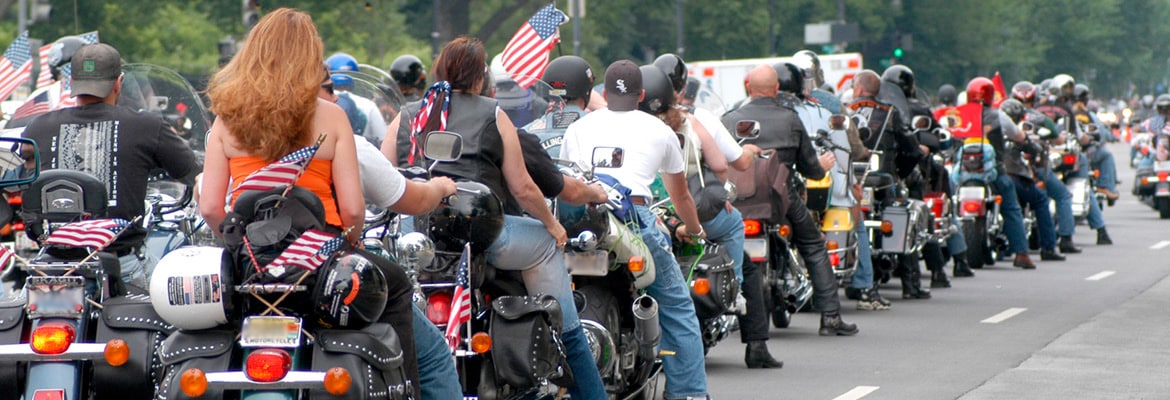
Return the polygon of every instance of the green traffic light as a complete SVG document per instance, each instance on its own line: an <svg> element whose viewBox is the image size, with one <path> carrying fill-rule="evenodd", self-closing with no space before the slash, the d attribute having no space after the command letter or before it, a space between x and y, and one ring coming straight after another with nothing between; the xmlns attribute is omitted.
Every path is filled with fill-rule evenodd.
<svg viewBox="0 0 1170 400"><path fill-rule="evenodd" d="M899 47L900 48L895 48L893 52L894 57L899 58L901 58L903 55L903 49Z"/></svg>

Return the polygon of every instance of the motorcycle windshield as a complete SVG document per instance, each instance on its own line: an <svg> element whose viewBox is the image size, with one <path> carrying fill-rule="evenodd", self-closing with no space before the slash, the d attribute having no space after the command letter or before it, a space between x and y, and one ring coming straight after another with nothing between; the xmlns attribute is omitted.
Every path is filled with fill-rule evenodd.
<svg viewBox="0 0 1170 400"><path fill-rule="evenodd" d="M407 102L394 81L387 76L383 76L376 71L369 69L364 69L360 71L341 71L332 73L346 75L353 78L355 85L351 91L357 95L375 102L382 114L387 124L395 118L401 109Z"/></svg>
<svg viewBox="0 0 1170 400"><path fill-rule="evenodd" d="M699 88L695 94L693 101L693 107L705 109L713 113L717 116L722 116L727 110L726 103L713 91L706 85L699 85Z"/></svg>
<svg viewBox="0 0 1170 400"><path fill-rule="evenodd" d="M531 134L536 135L545 151L553 158L559 157L561 140L567 126L579 118L579 113L566 110L564 100L558 95L553 95L553 90L547 83L538 80L526 90L512 80L495 81L495 97L501 107L516 126Z"/></svg>
<svg viewBox="0 0 1170 400"><path fill-rule="evenodd" d="M178 135L183 138L201 160L205 148L206 138L212 122L211 116L203 101L189 82L175 71L160 66L148 64L127 64L122 66L123 76L122 91L118 98L118 105L127 107L158 116L166 120Z"/></svg>

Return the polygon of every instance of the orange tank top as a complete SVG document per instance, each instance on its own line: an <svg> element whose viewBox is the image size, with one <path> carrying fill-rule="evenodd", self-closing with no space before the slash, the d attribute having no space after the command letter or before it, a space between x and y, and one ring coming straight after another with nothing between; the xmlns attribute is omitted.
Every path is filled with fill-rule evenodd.
<svg viewBox="0 0 1170 400"><path fill-rule="evenodd" d="M333 196L332 181L332 160L313 159L295 184L311 191L323 202L327 225L338 227L343 227L336 201ZM269 164L261 158L249 156L229 158L229 169L232 179L232 189L239 185L242 180L252 173ZM238 193L232 193L232 204L234 204Z"/></svg>

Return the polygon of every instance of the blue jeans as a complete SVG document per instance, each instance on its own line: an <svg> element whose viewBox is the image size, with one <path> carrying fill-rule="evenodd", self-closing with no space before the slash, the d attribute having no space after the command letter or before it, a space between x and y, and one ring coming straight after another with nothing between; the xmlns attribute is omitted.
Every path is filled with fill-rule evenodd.
<svg viewBox="0 0 1170 400"><path fill-rule="evenodd" d="M1020 200L1028 203L1034 212L1035 218L1035 225L1041 249L1048 250L1054 249L1056 245L1056 234L1051 212L1049 209L1049 198L1040 189L1036 187L1032 181L1028 181L1018 178L1014 178L1017 195Z"/></svg>
<svg viewBox="0 0 1170 400"><path fill-rule="evenodd" d="M662 332L660 349L674 351L675 355L663 357L664 371L666 378L664 399L680 399L690 397L705 398L707 389L703 346L697 317L687 284L684 280L679 266L671 251L669 237L655 227L656 217L646 206L634 206L637 216L641 223L641 236L652 252L656 270L656 280L647 288L647 292L659 303L659 321Z"/></svg>
<svg viewBox="0 0 1170 400"><path fill-rule="evenodd" d="M864 220L858 219L855 224L855 232L857 236L858 254L858 263L851 282L851 287L858 289L867 289L874 286L873 280L874 276L872 257L871 245L869 241L869 233L864 224Z"/></svg>
<svg viewBox="0 0 1170 400"><path fill-rule="evenodd" d="M1097 182L1098 187L1106 189L1111 192L1116 193L1117 173L1114 158L1111 152L1101 143L1091 147L1087 153L1091 166L1100 172Z"/></svg>
<svg viewBox="0 0 1170 400"><path fill-rule="evenodd" d="M412 306L413 312L413 327L416 355L418 362L421 396L422 400L456 399L462 397L462 390L457 371L445 339L436 326L431 323L417 306Z"/></svg>
<svg viewBox="0 0 1170 400"><path fill-rule="evenodd" d="M967 247L964 236L961 230L956 230L955 233L950 236L946 239L946 244L949 252L952 257L956 255L964 253L967 251ZM960 222L957 216L952 215L952 226L956 227L960 226Z"/></svg>
<svg viewBox="0 0 1170 400"><path fill-rule="evenodd" d="M1053 173L1051 169L1044 170L1042 178L1045 186L1045 194L1054 201L1055 205L1056 222L1058 227L1058 234L1063 237L1072 236L1075 232L1075 220L1071 209L1072 197L1066 185Z"/></svg>
<svg viewBox="0 0 1170 400"><path fill-rule="evenodd" d="M743 284L743 261L745 236L742 216L738 209L734 208L729 212L725 209L711 219L702 223L703 228L707 235L707 239L714 242L727 249L730 253L734 264L734 268L738 283Z"/></svg>
<svg viewBox="0 0 1170 400"><path fill-rule="evenodd" d="M121 280L125 283L134 285L140 288L148 289L150 276L154 268L158 261L149 251L141 250L118 258L119 260L121 275ZM140 258L138 253L142 253L142 258Z"/></svg>
<svg viewBox="0 0 1170 400"><path fill-rule="evenodd" d="M1003 219L1003 230L1008 239L1009 245L1009 252L1013 254L1027 253L1028 247L1026 234L1023 223L1022 212L1016 193L1015 184L1012 178L1005 173L1001 173L994 182L994 186L997 192L1002 198L1000 213Z"/></svg>
<svg viewBox="0 0 1170 400"><path fill-rule="evenodd" d="M1095 201L1090 200L1089 202L1089 211L1086 219L1091 229L1100 229L1105 227L1105 222L1099 204ZM1078 170L1074 172L1075 176L1086 178L1089 176L1089 161L1082 157L1082 161ZM1098 182L1104 179L1106 172L1102 172ZM1150 164L1152 168L1152 160Z"/></svg>
<svg viewBox="0 0 1170 400"><path fill-rule="evenodd" d="M536 219L505 215L504 226L499 236L486 251L490 263L500 270L520 270L528 294L548 294L554 296L560 304L562 311L563 330L562 337L565 341L568 360L573 371L575 383L570 391L574 399L605 399L607 395L592 355L587 346L579 345L569 346L571 342L584 342L584 335L579 321L571 286L571 279L566 268L562 251L556 247L555 240L547 231L542 223Z"/></svg>

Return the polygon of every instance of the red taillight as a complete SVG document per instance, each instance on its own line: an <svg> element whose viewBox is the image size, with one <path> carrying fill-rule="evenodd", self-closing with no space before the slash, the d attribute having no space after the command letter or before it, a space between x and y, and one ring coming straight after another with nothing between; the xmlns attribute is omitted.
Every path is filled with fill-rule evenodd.
<svg viewBox="0 0 1170 400"><path fill-rule="evenodd" d="M1161 182L1166 182L1168 178L1169 176L1170 178L1170 172L1164 171L1160 172L1158 172L1157 175L1160 183Z"/></svg>
<svg viewBox="0 0 1170 400"><path fill-rule="evenodd" d="M932 212L936 218L942 218L943 206L945 199L945 195L942 193L931 193L926 195L924 199L931 208Z"/></svg>
<svg viewBox="0 0 1170 400"><path fill-rule="evenodd" d="M31 400L65 400L65 393L64 389L42 389L36 391L33 396Z"/></svg>
<svg viewBox="0 0 1170 400"><path fill-rule="evenodd" d="M451 302L452 298L450 292L438 292L433 294L428 298L428 302L425 313L429 321L436 325L443 325L447 324L451 308Z"/></svg>
<svg viewBox="0 0 1170 400"><path fill-rule="evenodd" d="M39 354L63 354L70 346L75 338L75 331L72 325L64 322L48 322L42 324L35 328L31 336L30 345L33 351Z"/></svg>
<svg viewBox="0 0 1170 400"><path fill-rule="evenodd" d="M1063 164L1068 165L1072 165L1076 163L1077 159L1076 155L1074 154L1067 154L1063 156Z"/></svg>
<svg viewBox="0 0 1170 400"><path fill-rule="evenodd" d="M840 264L840 258L839 254L834 253L829 255L830 262L832 267L838 267Z"/></svg>
<svg viewBox="0 0 1170 400"><path fill-rule="evenodd" d="M285 377L291 369L291 357L286 351L278 349L261 349L252 352L248 356L246 362L245 372L249 379L258 382L273 382L278 381Z"/></svg>
<svg viewBox="0 0 1170 400"><path fill-rule="evenodd" d="M22 204L22 196L18 195L14 195L16 196L9 197L7 200L9 205L14 206L21 206Z"/></svg>
<svg viewBox="0 0 1170 400"><path fill-rule="evenodd" d="M965 213L970 214L981 214L983 207L982 201L964 201L962 204L962 208Z"/></svg>
<svg viewBox="0 0 1170 400"><path fill-rule="evenodd" d="M18 221L14 223L13 222L12 229L17 232L20 232L25 230L25 223L22 221Z"/></svg>
<svg viewBox="0 0 1170 400"><path fill-rule="evenodd" d="M744 220L744 232L745 236L754 236L759 235L762 230L762 225L760 221L756 220Z"/></svg>

